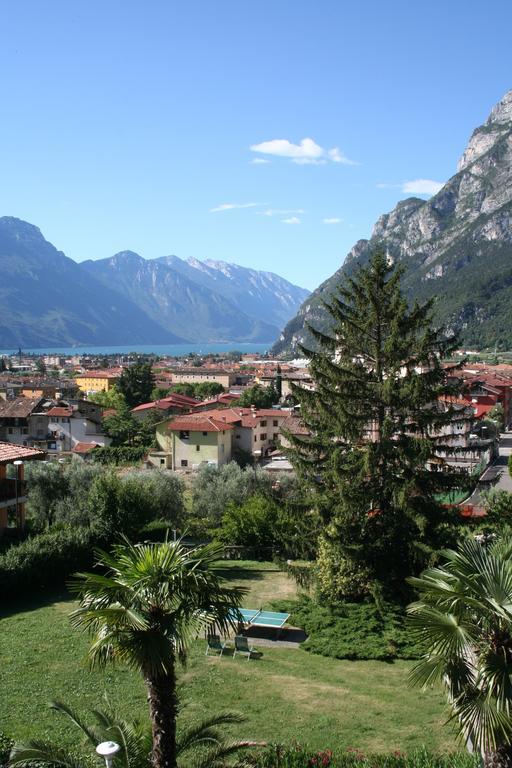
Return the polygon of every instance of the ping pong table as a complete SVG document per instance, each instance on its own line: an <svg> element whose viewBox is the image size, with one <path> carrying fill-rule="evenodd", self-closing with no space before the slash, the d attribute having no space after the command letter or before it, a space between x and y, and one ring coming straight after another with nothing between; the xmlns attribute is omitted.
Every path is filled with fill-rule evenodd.
<svg viewBox="0 0 512 768"><path fill-rule="evenodd" d="M285 613L268 611L251 609L240 608L230 610L230 618L242 624L247 628L251 626L259 627L272 628L277 629L277 636L290 617L290 613Z"/></svg>

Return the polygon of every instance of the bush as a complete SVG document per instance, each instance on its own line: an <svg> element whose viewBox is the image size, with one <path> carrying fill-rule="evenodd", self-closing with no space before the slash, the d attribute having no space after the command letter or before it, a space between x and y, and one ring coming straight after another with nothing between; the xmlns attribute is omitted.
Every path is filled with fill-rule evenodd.
<svg viewBox="0 0 512 768"><path fill-rule="evenodd" d="M148 452L147 446L141 445L135 446L116 446L98 447L91 452L91 458L96 462L106 465L116 465L137 464L141 462Z"/></svg>
<svg viewBox="0 0 512 768"><path fill-rule="evenodd" d="M69 576L77 570L88 569L93 565L94 559L93 548L107 543L96 531L83 527L76 528L54 529L29 538L15 547L11 547L0 559L0 582L4 599L17 599L51 587L61 586Z"/></svg>
<svg viewBox="0 0 512 768"><path fill-rule="evenodd" d="M241 469L235 462L231 462L218 468L210 465L202 467L194 478L192 484L192 512L195 517L204 519L212 526L219 526L224 513L230 503L240 506L252 496L256 494L271 495L272 480L267 473L249 468Z"/></svg>
<svg viewBox="0 0 512 768"><path fill-rule="evenodd" d="M219 533L220 540L227 544L258 548L272 548L274 541L274 522L278 514L277 505L270 499L260 495L256 495L249 498L245 503L239 506L230 501L222 518L222 527Z"/></svg>
<svg viewBox="0 0 512 768"><path fill-rule="evenodd" d="M14 745L14 740L13 740L1 731L0 732L0 768L5 768L7 767L11 750Z"/></svg>
<svg viewBox="0 0 512 768"><path fill-rule="evenodd" d="M402 606L386 603L379 609L374 603L351 603L341 604L335 608L330 608L307 597L302 597L298 602L280 604L281 608L292 612L291 622L296 626L303 628L309 638L301 645L304 649L316 654L340 659L365 660L415 659L421 657L423 648L411 638L405 619L405 612Z"/></svg>
<svg viewBox="0 0 512 768"><path fill-rule="evenodd" d="M434 755L422 749L407 755L398 751L390 754L371 754L367 755L356 749L350 749L340 755L334 755L330 750L314 751L305 746L297 745L290 746L272 745L258 755L249 755L245 757L244 764L258 768L406 768L477 768L480 764L477 756L461 753Z"/></svg>

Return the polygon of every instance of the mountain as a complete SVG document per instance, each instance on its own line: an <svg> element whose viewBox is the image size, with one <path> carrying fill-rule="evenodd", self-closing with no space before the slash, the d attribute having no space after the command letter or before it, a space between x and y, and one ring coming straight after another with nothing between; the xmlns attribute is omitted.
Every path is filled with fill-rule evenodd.
<svg viewBox="0 0 512 768"><path fill-rule="evenodd" d="M165 328L193 342L237 341L242 342L266 342L275 339L283 325L295 312L309 292L292 284L273 273L258 271L223 262L209 261L201 262L192 258L185 262L174 255L148 260L131 251L123 251L108 259L84 262L80 265L83 270L106 286L110 286L123 297L133 302L151 318Z"/></svg>
<svg viewBox="0 0 512 768"><path fill-rule="evenodd" d="M349 253L340 269L307 298L296 315L287 325L273 348L273 353L297 353L299 343L313 343L305 325L306 320L319 329L326 329L327 317L321 303L333 292L338 281L366 263L372 251L379 247L384 248L390 258L406 267L403 285L409 298L423 300L437 295L435 309L436 321L459 331L462 343L469 347L512 348L512 89L493 109L485 123L474 131L458 165L456 174L429 200L411 198L401 201L391 212L380 217L369 240L359 240Z"/></svg>
<svg viewBox="0 0 512 768"><path fill-rule="evenodd" d="M77 344L110 345L141 343L178 343L184 341L179 336L171 333L153 320L131 301L103 285L45 239L37 227L13 217L0 217L0 348L62 346Z"/></svg>

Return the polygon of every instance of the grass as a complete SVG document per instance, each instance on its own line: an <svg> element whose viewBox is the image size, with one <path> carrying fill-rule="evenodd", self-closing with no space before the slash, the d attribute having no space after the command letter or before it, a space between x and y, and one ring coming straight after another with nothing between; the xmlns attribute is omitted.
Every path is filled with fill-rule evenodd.
<svg viewBox="0 0 512 768"><path fill-rule="evenodd" d="M192 649L187 667L180 674L181 699L184 705L183 716L189 721L226 709L241 711L248 718L246 723L231 727L232 735L289 743L294 740L308 743L314 749L355 747L368 751L411 750L423 744L433 750L451 750L455 745L452 731L443 725L447 716L441 691L422 693L408 688L406 680L411 663L353 662L315 656L299 649L264 648L261 660L248 662L240 658L204 656L204 642L198 640ZM44 605L27 605L2 617L0 637L0 655L2 666L0 729L16 738L49 737L69 741L73 732L45 706L49 699L60 699L84 712L100 704L104 691L123 714L130 718L145 718L146 704L143 686L137 675L120 666L103 672L89 670L84 662L89 640L69 626L68 616L74 603L63 594ZM225 572L234 582L243 584L250 590L244 605L268 608L273 600L290 599L296 591L293 583L272 564L232 561L223 564Z"/></svg>

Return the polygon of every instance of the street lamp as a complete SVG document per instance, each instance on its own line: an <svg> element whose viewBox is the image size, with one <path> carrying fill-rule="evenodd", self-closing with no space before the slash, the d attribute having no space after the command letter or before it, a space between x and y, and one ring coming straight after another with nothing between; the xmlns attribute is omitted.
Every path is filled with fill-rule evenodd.
<svg viewBox="0 0 512 768"><path fill-rule="evenodd" d="M120 745L115 742L111 741L100 742L96 748L96 753L105 759L106 768L112 768L113 758L118 753L120 749Z"/></svg>

